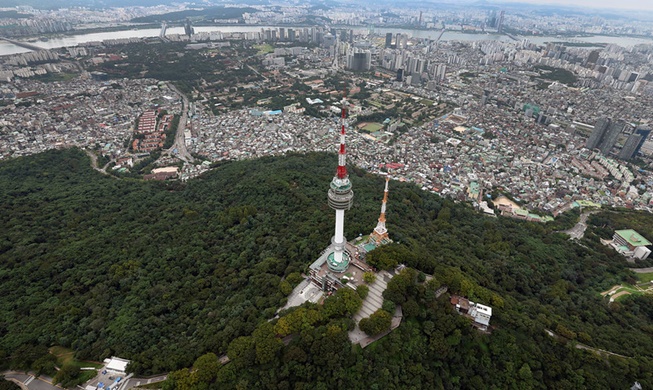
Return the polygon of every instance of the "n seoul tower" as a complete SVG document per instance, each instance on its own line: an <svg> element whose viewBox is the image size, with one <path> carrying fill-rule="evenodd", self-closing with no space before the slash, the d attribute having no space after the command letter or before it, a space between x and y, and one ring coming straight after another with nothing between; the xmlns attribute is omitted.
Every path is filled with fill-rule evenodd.
<svg viewBox="0 0 653 390"><path fill-rule="evenodd" d="M336 215L335 226L335 233L332 239L333 252L328 256L327 263L330 270L337 272L342 272L348 267L350 258L349 254L345 251L344 222L344 212L352 207L354 193L352 190L352 186L347 173L346 164L345 133L346 106L347 102L344 96L342 100L341 118L340 143L338 155L338 165L336 173L331 182L328 192L328 203L331 208L335 210Z"/></svg>

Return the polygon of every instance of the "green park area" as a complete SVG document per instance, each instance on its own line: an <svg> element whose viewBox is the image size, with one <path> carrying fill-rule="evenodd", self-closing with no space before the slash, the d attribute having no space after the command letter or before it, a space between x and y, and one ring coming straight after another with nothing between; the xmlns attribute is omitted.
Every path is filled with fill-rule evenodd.
<svg viewBox="0 0 653 390"><path fill-rule="evenodd" d="M571 72L565 69L561 68L552 67L544 65L539 65L534 68L539 70L542 78L554 81L557 81L561 83L569 86L573 86L577 81L577 77Z"/></svg>
<svg viewBox="0 0 653 390"><path fill-rule="evenodd" d="M81 368L95 368L97 369L102 368L102 364L95 362L83 361L75 359L75 352L71 349L59 346L54 346L49 349L50 354L54 355L56 358L56 362L57 366L62 367L66 365L70 365L75 366Z"/></svg>
<svg viewBox="0 0 653 390"><path fill-rule="evenodd" d="M53 383L59 383L65 387L73 387L89 381L97 375L97 369L101 368L102 364L94 362L84 361L76 359L74 350L59 346L55 346L48 349L56 367L56 371L47 369L47 363L43 368L43 372L50 374L54 374Z"/></svg>
<svg viewBox="0 0 653 390"><path fill-rule="evenodd" d="M649 273L639 273L637 274L637 278L640 283L647 283L653 281L653 272Z"/></svg>
<svg viewBox="0 0 653 390"><path fill-rule="evenodd" d="M618 301L628 295L636 295L653 294L653 287L650 282L653 281L653 272L649 273L637 273L636 276L638 283L635 285L624 283L614 286L610 289L600 294L609 297L611 301Z"/></svg>
<svg viewBox="0 0 653 390"><path fill-rule="evenodd" d="M362 129L363 131L371 133L377 132L383 128L383 125L379 123L367 123Z"/></svg>
<svg viewBox="0 0 653 390"><path fill-rule="evenodd" d="M256 45L252 46L257 50L258 50L257 54L265 54L270 53L274 51L274 47L271 45L266 43L264 44Z"/></svg>

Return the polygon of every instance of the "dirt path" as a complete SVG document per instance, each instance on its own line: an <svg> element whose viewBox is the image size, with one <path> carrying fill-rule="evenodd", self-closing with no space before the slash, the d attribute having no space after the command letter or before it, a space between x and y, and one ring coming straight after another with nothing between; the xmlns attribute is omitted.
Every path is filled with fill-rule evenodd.
<svg viewBox="0 0 653 390"><path fill-rule="evenodd" d="M605 354L630 359L631 357L626 356L615 353L601 349L588 346L580 343L576 343L575 348L585 350L591 351L598 354ZM563 337L548 329L544 329L546 334L554 338L561 340L565 340L570 341Z"/></svg>
<svg viewBox="0 0 653 390"><path fill-rule="evenodd" d="M615 285L617 286L613 286L611 289L601 293L602 296L605 296L617 290L623 286L619 285Z"/></svg>
<svg viewBox="0 0 653 390"><path fill-rule="evenodd" d="M614 302L617 299L622 296L631 294L631 292L627 291L622 291L620 292L615 294L610 298L610 302Z"/></svg>

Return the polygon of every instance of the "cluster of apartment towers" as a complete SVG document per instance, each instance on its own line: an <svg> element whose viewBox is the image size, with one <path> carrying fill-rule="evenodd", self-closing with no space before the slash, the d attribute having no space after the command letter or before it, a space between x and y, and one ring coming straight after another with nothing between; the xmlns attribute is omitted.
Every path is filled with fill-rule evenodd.
<svg viewBox="0 0 653 390"><path fill-rule="evenodd" d="M598 149L607 156L616 143L619 137L626 127L626 123L619 120L615 121L610 118L605 117L598 120L590 136L587 141L586 146L589 150ZM642 146L652 131L647 125L639 125L626 140L618 156L621 160L629 160L636 157Z"/></svg>
<svg viewBox="0 0 653 390"><path fill-rule="evenodd" d="M377 225L367 239L358 239L356 244L347 242L344 236L344 212L352 207L354 195L346 166L345 125L347 101L343 97L342 104L340 127L340 141L338 153L338 165L336 173L331 182L328 192L328 204L335 212L335 232L330 244L310 267L309 272L311 282L324 291L332 291L344 286L355 288L362 278L364 272L373 271L373 268L364 261L366 253L380 245L392 242L388 236L385 213L388 194L388 187L389 177L386 177L385 187L380 216Z"/></svg>

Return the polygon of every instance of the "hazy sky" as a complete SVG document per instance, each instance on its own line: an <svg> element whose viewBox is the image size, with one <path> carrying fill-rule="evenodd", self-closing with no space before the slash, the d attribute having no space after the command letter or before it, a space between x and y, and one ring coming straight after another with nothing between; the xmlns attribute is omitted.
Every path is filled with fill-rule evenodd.
<svg viewBox="0 0 653 390"><path fill-rule="evenodd" d="M584 0L507 0L502 0L505 2L517 2L538 4L563 5L581 7L595 8L630 9L649 10L653 11L653 1L649 0Z"/></svg>

